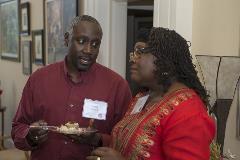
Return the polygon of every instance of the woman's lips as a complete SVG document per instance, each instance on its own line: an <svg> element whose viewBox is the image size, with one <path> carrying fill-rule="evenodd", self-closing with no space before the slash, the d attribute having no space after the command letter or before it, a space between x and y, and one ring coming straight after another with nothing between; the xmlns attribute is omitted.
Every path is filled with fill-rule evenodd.
<svg viewBox="0 0 240 160"><path fill-rule="evenodd" d="M130 69L130 73L134 73L138 72L138 69L135 67L131 67Z"/></svg>

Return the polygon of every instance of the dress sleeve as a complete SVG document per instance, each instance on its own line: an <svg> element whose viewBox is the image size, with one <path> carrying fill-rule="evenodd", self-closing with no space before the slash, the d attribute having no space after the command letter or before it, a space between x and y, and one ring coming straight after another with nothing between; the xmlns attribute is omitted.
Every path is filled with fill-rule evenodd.
<svg viewBox="0 0 240 160"><path fill-rule="evenodd" d="M34 149L27 143L26 136L27 135L29 130L29 126L33 121L33 96L31 86L31 78L29 78L23 90L22 96L16 113L13 120L12 124L12 128L11 135L14 143L17 148L23 150L30 150Z"/></svg>
<svg viewBox="0 0 240 160"><path fill-rule="evenodd" d="M176 112L173 115L166 124L166 128L164 128L162 140L163 142L162 148L164 153L165 160L173 160L171 159L178 160L205 160L209 159L210 155L210 149L209 147L211 142L214 137L215 133L215 129L214 122L209 117L205 111L194 114L190 114L191 110L185 109L184 114Z"/></svg>

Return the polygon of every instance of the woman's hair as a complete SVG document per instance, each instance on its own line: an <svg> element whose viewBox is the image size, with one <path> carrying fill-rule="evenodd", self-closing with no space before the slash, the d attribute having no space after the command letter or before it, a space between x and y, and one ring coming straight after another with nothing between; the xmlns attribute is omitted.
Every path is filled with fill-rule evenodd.
<svg viewBox="0 0 240 160"><path fill-rule="evenodd" d="M172 83L176 80L184 84L190 88L196 91L196 92L201 98L206 105L208 105L208 96L205 89L201 83L197 75L197 71L195 70L195 66L192 62L192 57L189 50L188 42L181 36L173 30L168 29L159 27L157 28L153 27L150 31L147 41L148 46L152 48L152 54L157 58L155 64L157 69L155 74L157 78L159 83L163 86L163 91L166 92ZM147 32L147 30L144 31Z"/></svg>

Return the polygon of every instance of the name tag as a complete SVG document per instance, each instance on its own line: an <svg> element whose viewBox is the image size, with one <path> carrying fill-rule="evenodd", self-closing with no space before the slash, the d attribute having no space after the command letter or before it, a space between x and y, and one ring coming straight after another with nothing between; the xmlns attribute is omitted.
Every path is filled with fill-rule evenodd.
<svg viewBox="0 0 240 160"><path fill-rule="evenodd" d="M89 118L91 118L101 120L106 120L107 108L108 104L106 102L102 101L87 99L85 97L83 108L82 117Z"/></svg>
<svg viewBox="0 0 240 160"><path fill-rule="evenodd" d="M135 114L141 111L145 104L149 96L150 95L146 95L146 96L139 98L134 107L131 113L131 114Z"/></svg>

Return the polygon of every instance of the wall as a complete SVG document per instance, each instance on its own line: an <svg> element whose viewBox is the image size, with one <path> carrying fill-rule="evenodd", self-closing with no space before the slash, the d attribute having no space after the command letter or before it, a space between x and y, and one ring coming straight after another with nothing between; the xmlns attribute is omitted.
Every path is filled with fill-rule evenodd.
<svg viewBox="0 0 240 160"><path fill-rule="evenodd" d="M239 11L240 4L240 0L193 0L193 16L192 39L192 53L195 54L223 55L228 56L236 56L240 55L240 9ZM236 159L240 159L240 155L239 151L240 145L240 140L236 140L236 120L237 102L235 97L229 113L229 117L227 122L226 129L224 147L224 153L228 153L228 148L232 153L237 154L238 158Z"/></svg>
<svg viewBox="0 0 240 160"><path fill-rule="evenodd" d="M24 75L22 72L22 62L13 62L5 60L0 59L0 74L1 86L0 86L3 90L2 101L2 105L7 107L7 109L5 115L5 135L10 135L11 127L11 122L14 115L20 99L22 92L24 86L28 78L28 76ZM34 30L39 29L43 29L43 1L37 0L32 0L30 4L31 5L30 10L31 20L30 18L31 25L31 29ZM31 36L24 36L26 37L21 37L22 41L27 40L31 40ZM34 72L38 67L37 66L33 64L32 68ZM21 3L25 2L28 0L22 1Z"/></svg>
<svg viewBox="0 0 240 160"><path fill-rule="evenodd" d="M240 29L240 9L239 11L240 4L240 0L194 0L193 7L193 26L192 49L193 54L199 54L222 55L235 55L235 56L239 55L239 47L240 41L239 43Z"/></svg>
<svg viewBox="0 0 240 160"><path fill-rule="evenodd" d="M154 26L159 27L163 27L173 29L183 36L186 40L191 41L192 39L192 16L193 0L180 0L182 1L174 0L154 0Z"/></svg>

